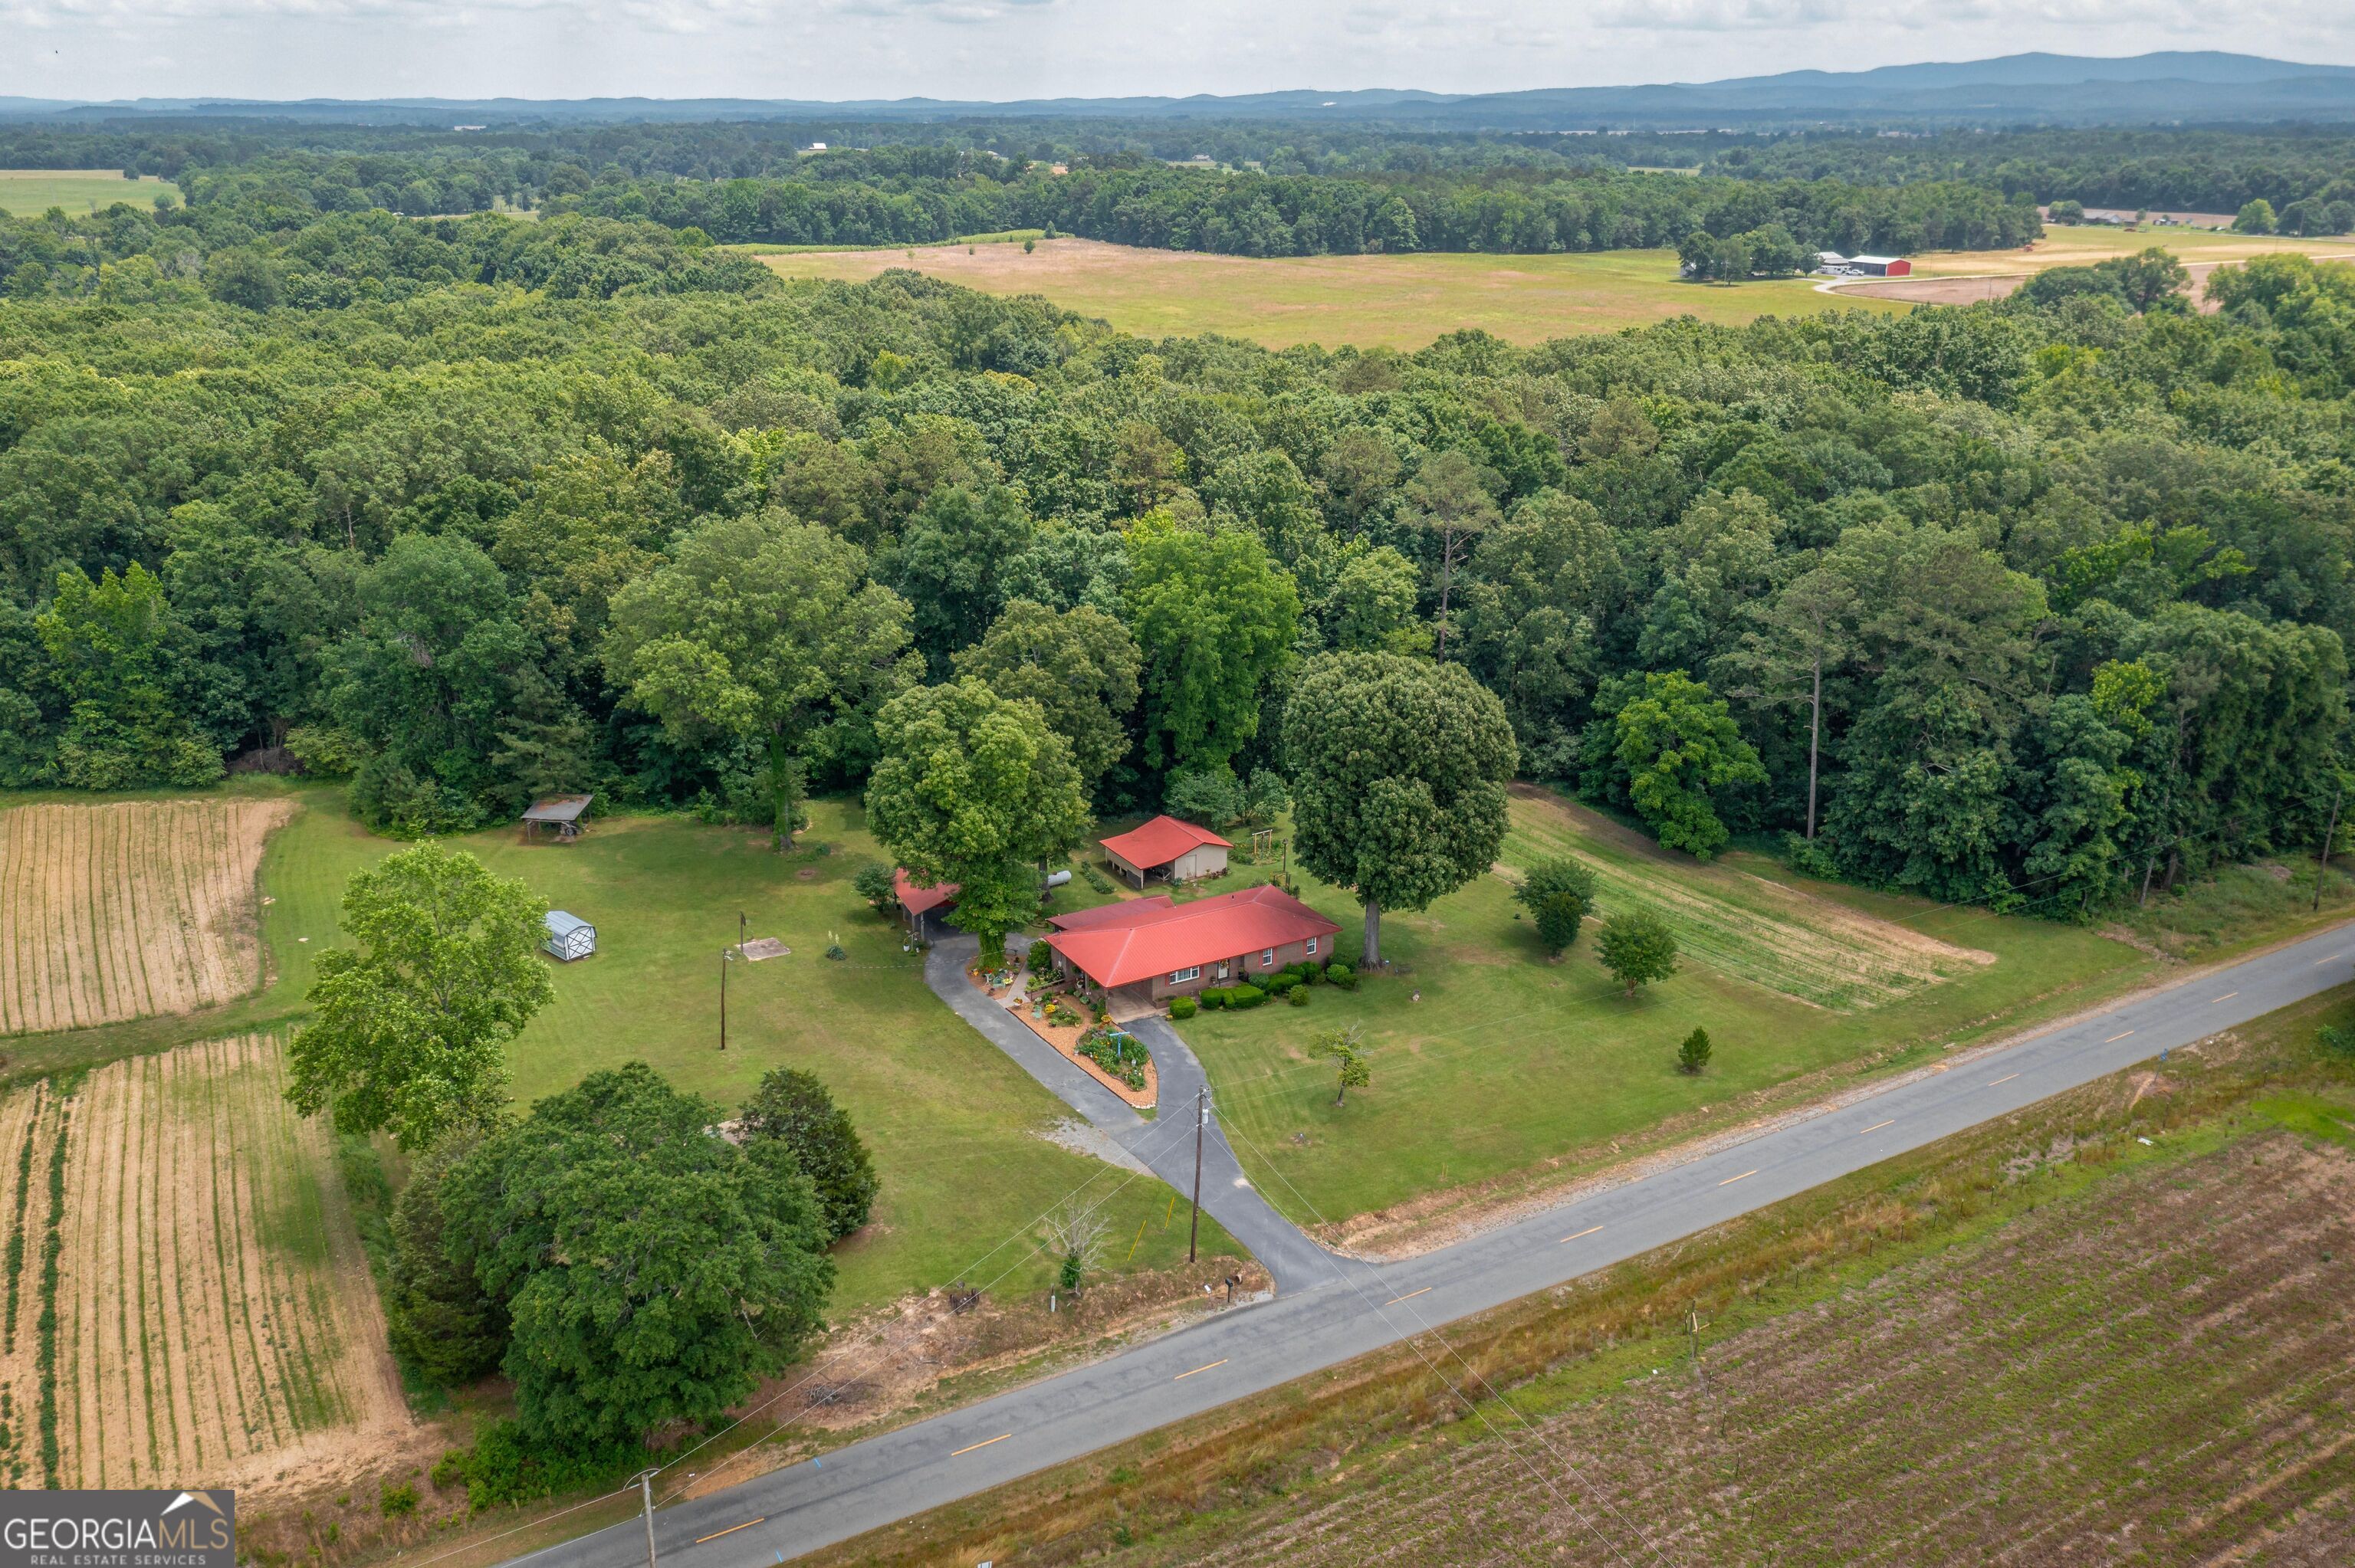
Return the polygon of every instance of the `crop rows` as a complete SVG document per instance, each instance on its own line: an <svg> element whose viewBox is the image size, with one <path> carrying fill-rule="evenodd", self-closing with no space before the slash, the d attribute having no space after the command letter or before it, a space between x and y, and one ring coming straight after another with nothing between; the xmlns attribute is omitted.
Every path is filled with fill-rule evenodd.
<svg viewBox="0 0 2355 1568"><path fill-rule="evenodd" d="M1203 1540L1115 1557L1124 1568L1195 1561L1321 1565L1694 1563L2344 1563L2355 1527L2355 1363L2346 1351L2355 1279L2348 1216L2355 1202L2355 1160L2278 1133L2030 1213L1987 1240L1942 1254L1710 1347L1698 1380L1672 1340L1622 1391L1528 1426L1508 1413L1460 1428L1479 1441L1396 1454L1220 1531L1214 1556Z"/></svg>
<svg viewBox="0 0 2355 1568"><path fill-rule="evenodd" d="M69 1100L42 1086L0 1103L2 1223L14 1220L21 1169L42 1179L64 1133L48 1366L38 1358L39 1280L28 1277L1 1332L0 1382L13 1408L54 1411L54 1484L94 1488L252 1483L335 1460L407 1425L367 1266L341 1199L324 1127L296 1118L283 1102L282 1053L274 1039L258 1035L118 1061L91 1072ZM24 1208L38 1216L48 1193L36 1190ZM30 1137L33 1158L16 1157Z"/></svg>
<svg viewBox="0 0 2355 1568"><path fill-rule="evenodd" d="M261 976L255 882L266 835L293 813L285 800L212 800L29 805L0 811L0 1033L79 1028L223 1003L253 989Z"/></svg>
<svg viewBox="0 0 2355 1568"><path fill-rule="evenodd" d="M1560 805L1524 799L1516 800L1505 851L1508 868L1525 866L1539 858L1569 855L1586 866L1597 879L1597 916L1634 907L1647 910L1672 927L1683 954L1714 969L1830 1012L1856 1012L1892 1001L1992 961L1989 954L1951 945L1726 865L1664 868L1602 853Z"/></svg>

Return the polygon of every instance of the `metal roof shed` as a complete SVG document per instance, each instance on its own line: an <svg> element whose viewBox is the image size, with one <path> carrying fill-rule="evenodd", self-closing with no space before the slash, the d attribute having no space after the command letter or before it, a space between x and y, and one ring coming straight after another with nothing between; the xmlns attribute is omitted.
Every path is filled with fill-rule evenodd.
<svg viewBox="0 0 2355 1568"><path fill-rule="evenodd" d="M542 944L543 948L560 960L569 962L592 955L595 951L596 935L592 925L567 912L551 909L545 916L544 921L548 934Z"/></svg>
<svg viewBox="0 0 2355 1568"><path fill-rule="evenodd" d="M559 841L578 838L581 832L581 821L594 798L589 794L553 797L534 802L520 818L527 837L533 835L540 826L553 827Z"/></svg>

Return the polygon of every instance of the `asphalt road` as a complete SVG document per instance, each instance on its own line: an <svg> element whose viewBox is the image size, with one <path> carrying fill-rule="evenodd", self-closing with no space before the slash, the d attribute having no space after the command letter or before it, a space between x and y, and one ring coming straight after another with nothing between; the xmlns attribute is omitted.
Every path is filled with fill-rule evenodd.
<svg viewBox="0 0 2355 1568"><path fill-rule="evenodd" d="M1115 1356L657 1512L655 1533L664 1564L686 1568L759 1568L945 1504L1625 1259L2297 1001L2350 979L2355 927L2343 927L2169 989L2143 993L2075 1023L1418 1258L1385 1266L1344 1263L1340 1280L1211 1318ZM635 1520L533 1554L534 1568L629 1568L645 1555L645 1528Z"/></svg>

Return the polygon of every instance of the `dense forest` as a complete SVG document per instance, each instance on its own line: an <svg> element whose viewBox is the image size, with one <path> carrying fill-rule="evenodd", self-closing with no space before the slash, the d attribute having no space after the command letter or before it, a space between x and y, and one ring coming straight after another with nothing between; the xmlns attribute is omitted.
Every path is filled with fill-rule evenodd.
<svg viewBox="0 0 2355 1568"><path fill-rule="evenodd" d="M2213 860L2314 843L2334 801L2355 615L2355 270L2283 257L2219 277L2220 314L2189 313L2159 283L2164 260L2090 269L2000 306L1708 328L1688 323L1523 349L1462 333L1412 355L1128 337L1034 300L1003 302L898 271L864 285L783 284L688 228L577 213L537 222L323 211L248 186L187 208L16 219L0 235L0 785L98 789L205 782L229 765L350 774L356 807L377 826L418 834L500 819L545 789L593 787L608 800L763 821L794 790L857 788L877 758L877 711L910 686L969 677L1040 705L1105 811L1204 797L1278 768L1291 669L1318 649L1378 649L1459 664L1504 701L1524 771L1652 821L1663 789L1735 831L1785 833L1810 868L1932 895L2077 915Z"/></svg>
<svg viewBox="0 0 2355 1568"><path fill-rule="evenodd" d="M1487 191L1606 184L1605 176L1659 167L1760 183L1835 181L1859 187L1958 184L1998 195L2005 205L2071 200L2096 207L2235 213L2251 199L2269 202L2287 233L2334 234L2355 228L2355 137L2334 126L2199 130L2173 127L2010 131L1550 133L1451 132L1260 121L1039 120L966 118L939 122L767 122L504 126L480 132L205 120L101 123L0 122L0 167L107 168L204 182L218 198L233 173L269 185L279 198L330 212L372 206L420 217L538 205L597 190L617 201L639 185L649 206L723 198L656 194L661 185L753 180L831 191L858 184L884 197L998 201L1033 165L1125 173L1198 158L1231 170L1400 189L1424 219L1430 207ZM943 238L894 213L900 232L869 215L878 243ZM1012 226L1015 220L997 207L963 214L959 234ZM1025 223L1050 217L1078 233L1078 219L1036 208ZM1362 190L1338 201L1379 211ZM1566 249L1582 224L1556 225ZM837 150L823 159L806 154L813 142ZM787 232L730 236L788 241ZM1273 194L1278 209L1301 198Z"/></svg>

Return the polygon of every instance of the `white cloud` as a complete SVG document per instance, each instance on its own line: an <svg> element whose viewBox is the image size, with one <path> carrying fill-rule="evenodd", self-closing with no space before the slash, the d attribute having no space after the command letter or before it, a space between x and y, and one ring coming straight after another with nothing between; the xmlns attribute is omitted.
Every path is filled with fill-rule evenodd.
<svg viewBox="0 0 2355 1568"><path fill-rule="evenodd" d="M103 98L136 96L744 96L829 100L919 95L996 99L1394 86L1465 91L1729 78L1807 67L1838 70L1929 58L1963 59L2034 49L2115 55L2165 48L2233 48L2309 60L2355 58L2355 10L2340 0L2263 0L2233 9L2195 0L1950 0L1944 5L1902 7L1846 0L0 0L0 93Z"/></svg>

